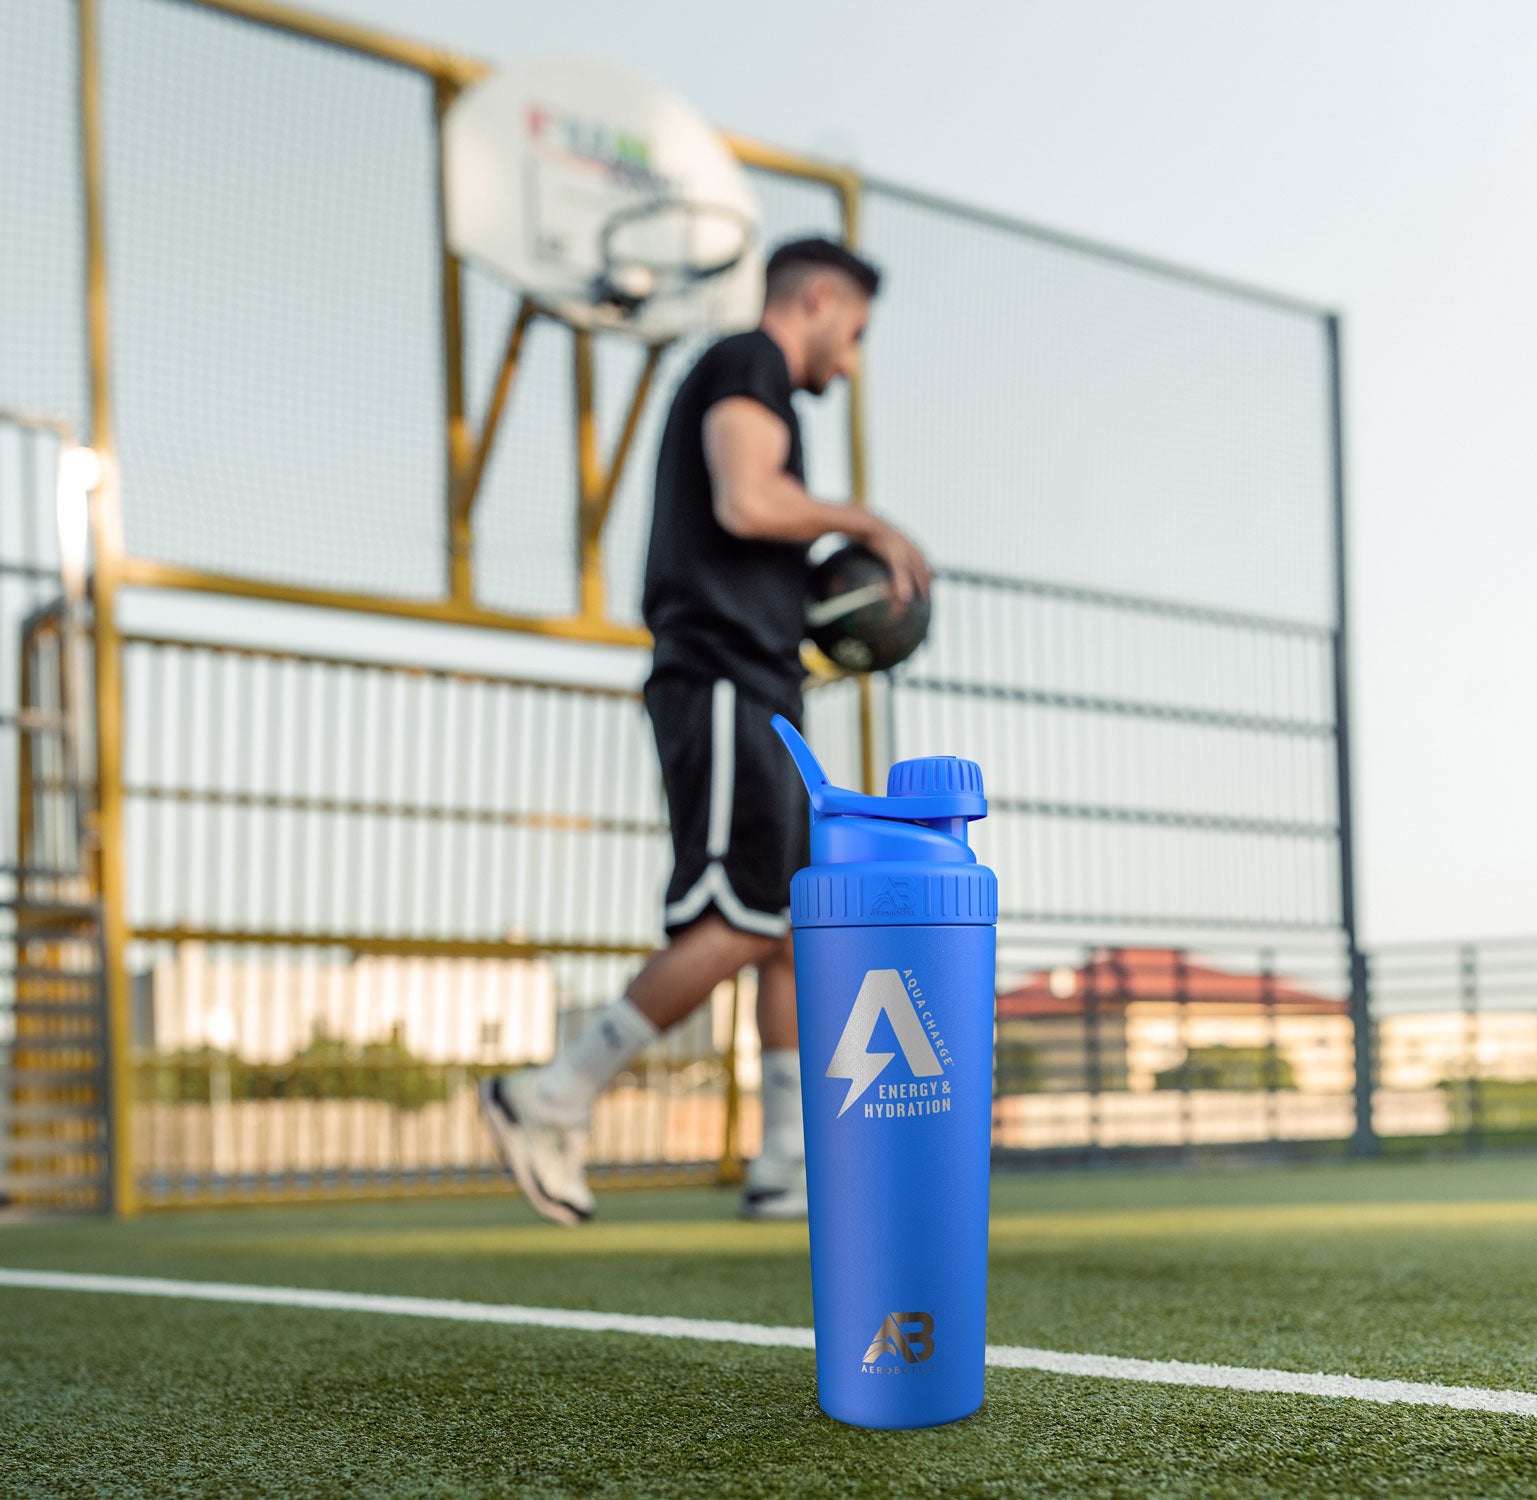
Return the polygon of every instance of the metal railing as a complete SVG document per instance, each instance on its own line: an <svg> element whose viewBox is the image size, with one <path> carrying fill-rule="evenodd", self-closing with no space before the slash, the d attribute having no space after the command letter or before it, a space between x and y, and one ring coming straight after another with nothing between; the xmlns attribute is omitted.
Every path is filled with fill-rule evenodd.
<svg viewBox="0 0 1537 1500"><path fill-rule="evenodd" d="M1349 966L1337 945L1282 939L1263 945L1206 944L1189 946L1008 943L998 1002L994 1142L996 1158L1015 1165L1118 1155L1186 1159L1214 1152L1344 1150L1356 1135Z"/></svg>
<svg viewBox="0 0 1537 1500"><path fill-rule="evenodd" d="M311 1192L459 1188L502 1181L473 1103L475 1082L489 1072L545 1058L582 1012L620 993L629 967L651 949L667 850L648 722L634 691L275 649L132 635L123 638L127 941L134 1046L136 1187L145 1202L184 1202ZM650 1180L696 1179L722 1170L725 1035L709 1009L641 1062L596 1120L592 1157L598 1170L650 1164Z"/></svg>
<svg viewBox="0 0 1537 1500"><path fill-rule="evenodd" d="M487 1074L543 1060L594 1010L621 993L635 965L654 947L670 851L650 727L636 690L132 633L122 639L125 714L123 768L135 1191L146 1205L317 1195L503 1189L504 1178L476 1112L474 1085ZM755 1047L737 1020L753 993L746 975L643 1055L597 1106L589 1159L598 1180L661 1183L735 1178L743 1152L756 1149ZM818 695L817 716L848 719L847 690Z"/></svg>
<svg viewBox="0 0 1537 1500"><path fill-rule="evenodd" d="M0 1202L53 1207L104 1207L110 1203L109 1060L98 905L95 900L88 771L83 771L77 586L84 559L68 557L70 508L84 506L84 493L65 494L60 482L75 441L66 423L0 411L0 638L7 648L0 658Z"/></svg>
<svg viewBox="0 0 1537 1500"><path fill-rule="evenodd" d="M1306 1154L1343 1150L1360 1136L1357 1112L1363 1091L1373 1100L1373 1144L1388 1152L1531 1148L1537 1144L1537 938L1383 944L1360 957L1371 1008L1372 1079L1358 1079L1351 1009L1352 969L1339 946L1281 939L1264 945L1100 946L1006 938L999 997L994 1141L998 1159L1015 1164L1108 1157L1190 1159L1224 1152Z"/></svg>
<svg viewBox="0 0 1537 1500"><path fill-rule="evenodd" d="M1374 1104L1377 1132L1396 1146L1444 1146L1470 1149L1537 1144L1537 936L1455 942L1382 944L1370 953L1370 973L1374 1026Z"/></svg>

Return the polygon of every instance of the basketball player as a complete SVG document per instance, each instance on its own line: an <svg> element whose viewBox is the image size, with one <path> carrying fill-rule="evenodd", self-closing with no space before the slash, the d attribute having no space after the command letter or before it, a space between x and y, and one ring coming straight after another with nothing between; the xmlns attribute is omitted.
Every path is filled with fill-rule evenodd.
<svg viewBox="0 0 1537 1500"><path fill-rule="evenodd" d="M741 1208L751 1218L805 1217L806 1197L789 894L790 876L809 861L808 809L794 766L769 724L776 711L800 725L807 545L827 533L841 533L871 548L890 567L899 604L929 590L929 568L915 544L870 511L815 500L808 492L793 391L818 395L854 369L880 276L874 267L834 242L810 238L780 246L767 263L765 306L758 329L723 339L707 350L676 391L661 442L642 611L656 642L644 699L653 725L670 815L675 864L664 902L668 943L548 1066L491 1079L481 1086L481 1106L506 1163L536 1211L554 1222L575 1226L590 1216L594 1201L583 1172L585 1131L594 1100L632 1059L744 966L758 970L757 1020L762 1051L763 1150L749 1170Z"/></svg>

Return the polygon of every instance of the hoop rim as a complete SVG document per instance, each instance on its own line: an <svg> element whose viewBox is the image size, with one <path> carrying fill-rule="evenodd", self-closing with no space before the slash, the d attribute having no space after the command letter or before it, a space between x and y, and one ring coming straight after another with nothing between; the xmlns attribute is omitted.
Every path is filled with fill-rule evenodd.
<svg viewBox="0 0 1537 1500"><path fill-rule="evenodd" d="M599 250L606 273L618 267L640 268L660 278L672 278L684 284L696 284L727 273L739 264L752 247L759 232L758 225L751 214L733 205L681 197L658 197L622 207L605 219L599 235ZM675 208L694 216L710 215L729 219L742 230L742 240L730 257L703 263L633 255L615 255L612 244L614 236L629 223Z"/></svg>

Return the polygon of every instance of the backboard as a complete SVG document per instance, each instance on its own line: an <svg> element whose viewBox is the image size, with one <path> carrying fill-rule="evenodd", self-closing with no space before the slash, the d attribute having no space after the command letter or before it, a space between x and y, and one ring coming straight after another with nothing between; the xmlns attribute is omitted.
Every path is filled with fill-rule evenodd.
<svg viewBox="0 0 1537 1500"><path fill-rule="evenodd" d="M615 327L657 343L692 330L748 327L760 316L762 292L761 212L745 174L717 131L694 108L644 77L607 62L559 58L508 66L468 89L451 106L444 123L447 235L452 251L515 284L545 308L579 327Z"/></svg>

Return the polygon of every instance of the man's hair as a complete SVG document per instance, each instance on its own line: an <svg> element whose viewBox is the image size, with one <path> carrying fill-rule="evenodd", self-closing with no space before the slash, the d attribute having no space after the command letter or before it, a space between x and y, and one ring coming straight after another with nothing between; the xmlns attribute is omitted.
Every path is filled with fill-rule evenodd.
<svg viewBox="0 0 1537 1500"><path fill-rule="evenodd" d="M868 297L875 297L880 285L881 274L877 267L837 242L819 237L795 240L781 244L771 254L766 267L766 299L771 302L792 292L807 272L825 269L841 271L852 279Z"/></svg>

